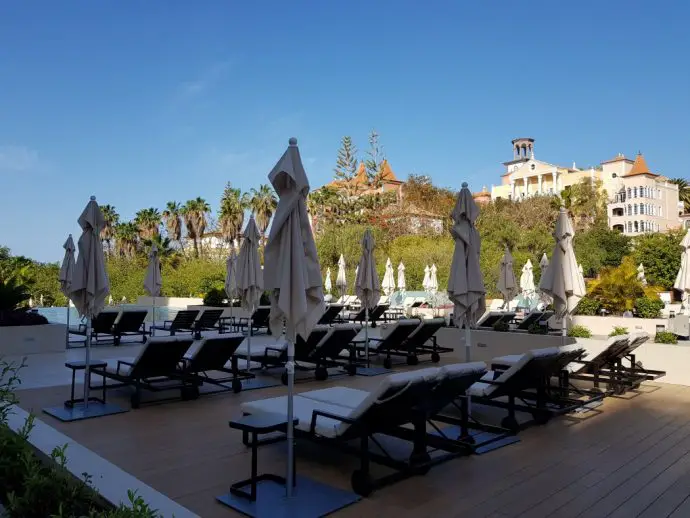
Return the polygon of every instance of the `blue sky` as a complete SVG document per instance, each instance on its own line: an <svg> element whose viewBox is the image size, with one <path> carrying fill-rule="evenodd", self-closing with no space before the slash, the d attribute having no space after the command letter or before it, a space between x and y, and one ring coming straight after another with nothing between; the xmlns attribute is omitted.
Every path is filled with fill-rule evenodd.
<svg viewBox="0 0 690 518"><path fill-rule="evenodd" d="M0 3L0 243L40 260L59 260L67 232L78 233L76 219L92 193L130 219L138 209L203 196L216 208L226 181L245 189L266 183L266 176L292 136L297 136L312 187L330 180L341 136L350 134L363 153L370 129L376 128L394 171L403 179L411 172L430 174L436 184L455 187L467 180L475 191L500 181L501 162L511 157L510 139L519 136L534 136L536 158L562 164L591 165L617 154L643 151L651 168L672 177L690 176L690 66L689 2L680 1L485 2L429 1L229 1L30 0Z"/></svg>

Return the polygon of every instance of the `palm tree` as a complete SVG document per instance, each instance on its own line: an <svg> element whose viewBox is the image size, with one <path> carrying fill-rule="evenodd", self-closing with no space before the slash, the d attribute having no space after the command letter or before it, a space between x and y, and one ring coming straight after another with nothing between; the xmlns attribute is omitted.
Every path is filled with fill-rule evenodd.
<svg viewBox="0 0 690 518"><path fill-rule="evenodd" d="M243 225L246 205L246 198L242 196L240 188L232 188L229 182L226 186L220 203L219 220L220 228L221 232L227 241L231 242L239 236Z"/></svg>
<svg viewBox="0 0 690 518"><path fill-rule="evenodd" d="M106 252L110 253L113 249L112 244L112 240L115 235L115 229L119 222L119 216L114 206L106 204L101 206L100 208L105 222L103 227L100 232L100 239L106 243Z"/></svg>
<svg viewBox="0 0 690 518"><path fill-rule="evenodd" d="M139 240L139 229L136 223L130 222L126 222L120 223L115 227L114 233L116 240L117 252L122 256L130 259L135 256L138 248Z"/></svg>
<svg viewBox="0 0 690 518"><path fill-rule="evenodd" d="M251 209L255 217L257 225L261 234L264 235L269 223L278 203L277 198L271 186L265 184L261 184L258 190L252 188L248 197L248 205Z"/></svg>
<svg viewBox="0 0 690 518"><path fill-rule="evenodd" d="M180 260L180 254L179 250L173 247L171 239L168 237L164 237L159 234L150 239L143 240L144 250L147 255L148 255L151 249L152 245L156 246L161 264L170 266L174 269L179 266Z"/></svg>
<svg viewBox="0 0 690 518"><path fill-rule="evenodd" d="M207 224L207 216L211 209L209 204L200 196L195 199L187 201L183 208L183 216L188 238L192 239L194 246L195 256L199 257L200 250L199 245L199 241L203 238Z"/></svg>
<svg viewBox="0 0 690 518"><path fill-rule="evenodd" d="M173 201L168 201L166 207L162 214L165 223L166 229L169 236L173 240L179 243L182 237L182 206L180 203Z"/></svg>
<svg viewBox="0 0 690 518"><path fill-rule="evenodd" d="M679 201L682 201L684 205L684 212L686 213L690 212L690 185L687 179L681 178L675 178L670 180L670 182L678 186L679 194Z"/></svg>
<svg viewBox="0 0 690 518"><path fill-rule="evenodd" d="M159 234L160 233L161 215L158 209L154 208L141 209L136 213L134 222L137 226L142 239L150 239Z"/></svg>

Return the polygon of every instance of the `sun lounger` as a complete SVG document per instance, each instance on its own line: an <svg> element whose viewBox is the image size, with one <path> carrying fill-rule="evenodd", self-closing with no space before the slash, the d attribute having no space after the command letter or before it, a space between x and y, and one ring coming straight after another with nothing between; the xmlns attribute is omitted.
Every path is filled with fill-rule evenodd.
<svg viewBox="0 0 690 518"><path fill-rule="evenodd" d="M518 330L528 331L531 326L536 325L540 325L541 322L546 322L554 315L554 311L532 311L531 313L527 314L517 327L517 331Z"/></svg>
<svg viewBox="0 0 690 518"><path fill-rule="evenodd" d="M144 322L148 312L147 310L124 310L119 319L112 325L112 332L114 339L114 345L120 345L122 336L141 336L142 343L146 343L147 335Z"/></svg>
<svg viewBox="0 0 690 518"><path fill-rule="evenodd" d="M325 325L329 325L333 323L337 318L342 310L344 309L344 305L340 304L330 304L317 324Z"/></svg>
<svg viewBox="0 0 690 518"><path fill-rule="evenodd" d="M403 346L409 337L421 324L420 319L400 319L391 325L390 331L382 338L369 337L369 353L378 355L385 354L384 367L389 369L392 365L391 355L397 355L406 354L407 349ZM365 345L363 341L357 342L357 347L360 352L365 349Z"/></svg>
<svg viewBox="0 0 690 518"><path fill-rule="evenodd" d="M388 305L379 304L374 308L369 311L368 318L373 328L377 322L383 316L385 320L385 312L389 309ZM363 323L366 317L366 309L362 308L357 313L353 313L349 316L349 320L353 322Z"/></svg>
<svg viewBox="0 0 690 518"><path fill-rule="evenodd" d="M438 317L439 318L426 319L422 320L421 325L410 335L405 344L408 353L407 362L410 365L417 365L419 361L418 357L424 355L430 355L430 360L434 363L440 362L440 353L453 352L452 348L438 347L437 342L436 333L442 328L446 326L446 322L444 318Z"/></svg>
<svg viewBox="0 0 690 518"><path fill-rule="evenodd" d="M91 326L91 333L92 339L99 340L98 335L104 335L113 336L113 325L120 313L116 311L101 311L96 317L92 319ZM75 326L70 326L69 331L72 334L86 336L87 332L87 324L80 324Z"/></svg>
<svg viewBox="0 0 690 518"><path fill-rule="evenodd" d="M207 330L215 330L220 331L219 320L224 310L220 309L221 310L204 310L199 317L199 318L194 321L192 330L195 338L197 340L201 339L201 332Z"/></svg>
<svg viewBox="0 0 690 518"><path fill-rule="evenodd" d="M185 353L182 368L184 373L202 383L209 383L227 389L224 383L231 382L232 392L239 393L242 389L241 380L252 377L239 369L236 358L233 361L233 356L246 337L239 335L229 336L208 337L196 343ZM231 373L230 377L219 378L210 376L209 372L218 372ZM231 369L226 368L227 362L231 362Z"/></svg>
<svg viewBox="0 0 690 518"><path fill-rule="evenodd" d="M109 359L105 368L92 368L93 372L118 382L116 385L106 385L106 389L124 386L132 386L135 391L131 398L132 408L139 408L141 401L141 390L144 389L155 392L167 390L180 390L182 399L193 399L198 393L193 381L180 368L183 357L193 342L191 338L173 337L156 337L148 340L139 353L138 357L132 358Z"/></svg>
<svg viewBox="0 0 690 518"><path fill-rule="evenodd" d="M361 329L361 325L349 323L350 324L337 324L332 327L332 331L325 336L314 348L307 356L298 358L301 361L311 363L315 365L315 376L317 380L324 380L328 378L328 373L327 368L339 366L344 367L350 376L356 373L354 349L352 347L352 341L357 335ZM348 360L343 360L343 353L348 352Z"/></svg>
<svg viewBox="0 0 690 518"><path fill-rule="evenodd" d="M270 306L259 306L253 311L251 318L245 317L241 317L236 321L236 326L239 331L247 330L251 319L252 331L253 334L263 329L268 329L270 312Z"/></svg>
<svg viewBox="0 0 690 518"><path fill-rule="evenodd" d="M584 350L576 345L534 350L521 355L507 370L489 371L480 382L475 383L468 391L468 395L472 396L472 400L482 404L507 409L509 414L500 422L502 427L516 431L521 428L516 419L516 410L531 414L534 422L542 424L554 416L570 412L596 400L601 399L603 395L590 391L578 390L576 394L571 394L570 386L560 381L555 387L549 382L554 376L562 380L562 373L568 365L583 354Z"/></svg>
<svg viewBox="0 0 690 518"><path fill-rule="evenodd" d="M169 336L174 336L178 332L183 332L194 333L194 323L199 313L199 310L179 310L173 320L165 320L162 325L151 326L151 331L158 330L169 332Z"/></svg>
<svg viewBox="0 0 690 518"><path fill-rule="evenodd" d="M432 368L388 375L371 393L337 386L336 390L307 392L294 397L293 412L298 421L295 427L296 437L339 448L357 455L360 459L360 467L351 474L351 486L357 494L367 496L375 489L417 474L424 473L434 464L446 459L431 459L427 445L426 422L424 413L417 411L428 399L432 389L439 382L440 368ZM287 397L279 397L242 403L243 414L259 415L267 413L283 415L287 414ZM398 460L385 450L385 445L379 440L380 436L390 436L409 441L412 451L408 459ZM370 462L379 463L395 470L393 474L375 478L370 470ZM369 450L370 440L383 450L383 455ZM247 434L243 439L248 442Z"/></svg>
<svg viewBox="0 0 690 518"><path fill-rule="evenodd" d="M492 328L496 323L503 322L507 324L512 321L516 317L516 313L511 311L505 312L493 311L489 311L483 315L477 323L477 326L481 328Z"/></svg>

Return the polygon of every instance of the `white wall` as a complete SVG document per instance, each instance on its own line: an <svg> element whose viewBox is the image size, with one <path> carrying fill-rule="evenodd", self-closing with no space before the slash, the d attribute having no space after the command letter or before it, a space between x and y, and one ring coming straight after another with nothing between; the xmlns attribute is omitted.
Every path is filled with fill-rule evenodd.
<svg viewBox="0 0 690 518"><path fill-rule="evenodd" d="M190 305L199 305L203 304L203 299L194 297L155 297L155 306L160 307L165 306L177 308L184 308ZM150 306L154 305L154 298L147 296L139 296L135 305L140 306Z"/></svg>
<svg viewBox="0 0 690 518"><path fill-rule="evenodd" d="M666 326L666 319L656 319L628 318L613 316L587 316L575 315L572 320L573 324L586 326L594 335L601 335L608 336L615 326L626 327L630 331L645 331L653 337L656 333L656 325L662 325Z"/></svg>

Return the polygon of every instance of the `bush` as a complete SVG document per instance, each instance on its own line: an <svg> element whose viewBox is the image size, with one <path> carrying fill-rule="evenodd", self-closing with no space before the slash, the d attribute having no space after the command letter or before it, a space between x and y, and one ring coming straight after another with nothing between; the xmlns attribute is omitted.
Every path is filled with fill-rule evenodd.
<svg viewBox="0 0 690 518"><path fill-rule="evenodd" d="M578 304L575 310L575 314L579 315L588 316L594 316L598 315L601 308L601 303L597 300L593 299L589 297L583 297Z"/></svg>
<svg viewBox="0 0 690 518"><path fill-rule="evenodd" d="M548 334L548 328L547 326L543 326L537 323L535 323L530 325L528 329L528 333L531 334L543 335Z"/></svg>
<svg viewBox="0 0 690 518"><path fill-rule="evenodd" d="M510 328L508 323L500 321L493 324L493 330L499 332L505 332L509 331Z"/></svg>
<svg viewBox="0 0 690 518"><path fill-rule="evenodd" d="M670 344L677 344L678 342L677 336L673 332L667 331L660 331L656 333L654 341L655 343Z"/></svg>
<svg viewBox="0 0 690 518"><path fill-rule="evenodd" d="M657 298L652 298L645 296L635 300L635 307L638 317L643 318L659 318L662 310L664 307L664 302Z"/></svg>
<svg viewBox="0 0 690 518"><path fill-rule="evenodd" d="M66 445L54 449L51 454L51 462L42 462L28 441L35 419L33 415L29 416L20 431L14 432L7 424L7 417L12 405L18 402L14 391L19 383L19 372L23 365L11 364L0 360L0 452L0 503L6 507L3 516L10 518L76 518L80 517L99 518L162 518L156 511L151 509L135 492L128 492L129 504L110 509L106 508L91 484L91 477L84 473L82 479L76 479L66 469Z"/></svg>
<svg viewBox="0 0 690 518"><path fill-rule="evenodd" d="M614 326L613 330L609 333L609 336L616 336L625 335L629 332L627 327L618 326Z"/></svg>
<svg viewBox="0 0 690 518"><path fill-rule="evenodd" d="M27 326L48 324L47 318L38 313L21 310L5 311L0 310L0 327L15 326Z"/></svg>
<svg viewBox="0 0 690 518"><path fill-rule="evenodd" d="M586 326L580 325L575 325L568 329L567 336L570 337L587 338L591 338L592 334L590 330Z"/></svg>
<svg viewBox="0 0 690 518"><path fill-rule="evenodd" d="M203 301L204 305L209 306L220 307L225 306L224 300L226 299L226 295L225 291L215 288L213 288L205 294Z"/></svg>

